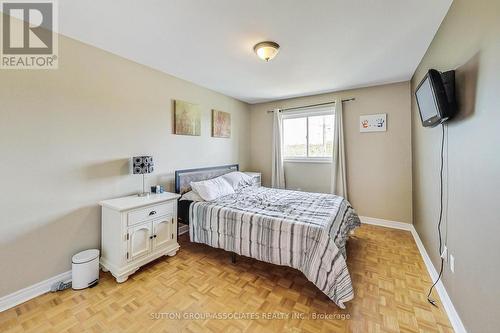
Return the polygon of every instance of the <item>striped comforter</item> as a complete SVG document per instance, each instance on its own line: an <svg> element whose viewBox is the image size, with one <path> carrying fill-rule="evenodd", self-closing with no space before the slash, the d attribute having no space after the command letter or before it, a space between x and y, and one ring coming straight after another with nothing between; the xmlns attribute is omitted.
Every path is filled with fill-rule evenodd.
<svg viewBox="0 0 500 333"><path fill-rule="evenodd" d="M328 194L310 193L248 186L241 189L235 193L209 202L195 202L190 207L190 235L191 241L205 244L270 263L289 266L298 269L333 301L341 308L345 308L344 303L354 297L352 285L345 258L345 246L349 232L360 224L359 218L349 203L341 197Z"/></svg>

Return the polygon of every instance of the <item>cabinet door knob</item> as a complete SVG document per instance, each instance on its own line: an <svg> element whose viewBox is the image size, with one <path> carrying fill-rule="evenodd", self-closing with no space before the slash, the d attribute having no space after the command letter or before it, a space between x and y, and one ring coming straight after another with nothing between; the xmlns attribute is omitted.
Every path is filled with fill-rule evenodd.
<svg viewBox="0 0 500 333"><path fill-rule="evenodd" d="M153 210L153 212L152 210L149 214L151 217L151 215L155 215L157 212Z"/></svg>
<svg viewBox="0 0 500 333"><path fill-rule="evenodd" d="M156 236L158 235L153 235L154 238L158 237Z"/></svg>
<svg viewBox="0 0 500 333"><path fill-rule="evenodd" d="M150 236L149 239L153 239L153 236Z"/></svg>

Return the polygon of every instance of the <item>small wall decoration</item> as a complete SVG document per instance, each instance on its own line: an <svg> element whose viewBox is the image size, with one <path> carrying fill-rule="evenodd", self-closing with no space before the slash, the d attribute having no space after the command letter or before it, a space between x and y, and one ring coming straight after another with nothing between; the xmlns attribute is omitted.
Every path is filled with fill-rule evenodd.
<svg viewBox="0 0 500 333"><path fill-rule="evenodd" d="M201 136L201 113L198 105L178 100L174 100L174 133L180 135L184 135Z"/></svg>
<svg viewBox="0 0 500 333"><path fill-rule="evenodd" d="M383 114L365 115L361 115L360 118L360 132L379 132L386 131L386 123L387 123L386 119L387 115L385 113Z"/></svg>
<svg viewBox="0 0 500 333"><path fill-rule="evenodd" d="M230 138L231 134L231 115L230 113L217 110L213 109L212 112L212 137Z"/></svg>

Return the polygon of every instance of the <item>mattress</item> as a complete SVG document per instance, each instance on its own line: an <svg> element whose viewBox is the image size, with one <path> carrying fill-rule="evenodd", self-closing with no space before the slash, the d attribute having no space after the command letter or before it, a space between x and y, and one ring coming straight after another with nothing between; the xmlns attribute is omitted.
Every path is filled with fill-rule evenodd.
<svg viewBox="0 0 500 333"><path fill-rule="evenodd" d="M361 224L359 218L349 202L341 197L329 194L313 193L248 186L240 189L235 193L213 201L191 203L189 211L191 241L205 244L270 263L289 266L298 269L334 302L341 308L345 308L344 303L352 299L354 295L351 279L347 268L345 246L350 231Z"/></svg>

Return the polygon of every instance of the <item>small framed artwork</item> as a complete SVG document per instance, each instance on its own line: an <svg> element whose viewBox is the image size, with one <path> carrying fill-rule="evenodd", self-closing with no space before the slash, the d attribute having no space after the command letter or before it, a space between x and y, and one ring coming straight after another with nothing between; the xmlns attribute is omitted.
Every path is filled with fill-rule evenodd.
<svg viewBox="0 0 500 333"><path fill-rule="evenodd" d="M201 113L198 105L178 100L174 100L174 134L183 135L201 136Z"/></svg>
<svg viewBox="0 0 500 333"><path fill-rule="evenodd" d="M364 115L360 115L360 132L385 132L387 129L387 116L384 112L384 114Z"/></svg>
<svg viewBox="0 0 500 333"><path fill-rule="evenodd" d="M213 109L212 112L212 136L222 138L230 138L231 134L231 115L230 113L217 110Z"/></svg>

